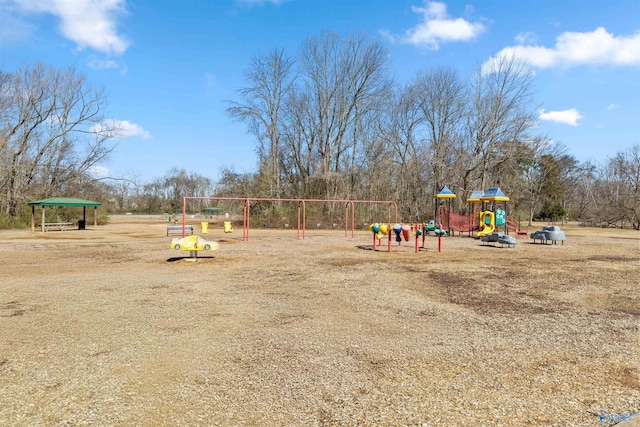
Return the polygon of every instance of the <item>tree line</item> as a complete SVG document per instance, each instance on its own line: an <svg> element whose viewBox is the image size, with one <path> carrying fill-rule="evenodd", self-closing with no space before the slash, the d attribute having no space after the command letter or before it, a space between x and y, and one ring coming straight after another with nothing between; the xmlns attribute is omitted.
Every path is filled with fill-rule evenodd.
<svg viewBox="0 0 640 427"><path fill-rule="evenodd" d="M472 191L498 186L511 198L511 209L527 220L572 218L591 224L611 225L624 223L639 227L640 201L640 154L637 144L609 159L602 165L579 162L560 145L551 143L547 136L536 134L538 106L534 98L535 75L527 64L516 57L497 59L480 67L465 77L452 68L435 66L421 71L406 84L397 84L389 72L389 55L380 42L368 40L358 33L345 39L331 32L307 39L294 57L278 49L252 60L244 75L246 84L229 103L228 112L231 117L244 123L257 144L258 168L256 173L242 176L226 170L218 186L219 192L267 197L396 200L404 219L421 221L432 217L435 210L434 194L445 184L458 196L457 211L467 209L465 201Z"/></svg>
<svg viewBox="0 0 640 427"><path fill-rule="evenodd" d="M228 116L243 123L256 142L257 166L254 173L239 174L228 168L221 171L217 183L202 175L173 168L164 176L145 183L128 178L108 179L97 177L93 168L105 161L115 148L118 130L104 116L107 97L103 88L94 88L76 68L56 69L39 63L11 72L0 72L0 226L18 225L27 217L27 201L54 196L86 197L101 201L111 212L165 213L180 210L183 196L271 197L278 198L396 200L403 221L422 221L432 218L435 210L434 195L444 184L457 194L456 211L467 210L465 201L472 191L498 186L511 198L510 209L524 220L569 218L591 225L625 225L640 229L640 148L637 144L599 163L581 162L545 135L536 134L535 76L527 64L516 58L498 59L463 76L452 68L436 66L422 70L406 83L397 83L391 74L389 54L381 43L358 34L344 38L329 32L306 39L294 56L277 49L253 59L244 74L245 83L228 103ZM280 215L282 205L266 204L251 210L266 217ZM327 205L317 215L338 218L342 207Z"/></svg>

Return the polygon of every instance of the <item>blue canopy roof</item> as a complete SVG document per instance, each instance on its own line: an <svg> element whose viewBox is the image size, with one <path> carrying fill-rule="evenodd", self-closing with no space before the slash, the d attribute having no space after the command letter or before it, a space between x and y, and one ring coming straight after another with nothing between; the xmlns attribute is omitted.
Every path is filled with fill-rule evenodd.
<svg viewBox="0 0 640 427"><path fill-rule="evenodd" d="M434 197L437 198L455 198L456 196L447 186L443 186L440 190Z"/></svg>
<svg viewBox="0 0 640 427"><path fill-rule="evenodd" d="M481 197L481 200L488 201L508 201L509 199L500 189L499 187L493 187L488 189L486 193Z"/></svg>
<svg viewBox="0 0 640 427"><path fill-rule="evenodd" d="M484 195L485 194L484 191L478 190L473 190L471 194L468 198L467 201L470 202L479 202L480 200Z"/></svg>

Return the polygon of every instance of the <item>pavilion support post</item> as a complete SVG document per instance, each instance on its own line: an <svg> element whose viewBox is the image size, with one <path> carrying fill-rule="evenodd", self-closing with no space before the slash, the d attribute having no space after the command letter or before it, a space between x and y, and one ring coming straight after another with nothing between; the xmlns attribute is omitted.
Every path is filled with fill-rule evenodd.
<svg viewBox="0 0 640 427"><path fill-rule="evenodd" d="M94 227L97 227L97 207L94 207Z"/></svg>
<svg viewBox="0 0 640 427"><path fill-rule="evenodd" d="M35 205L32 205L31 222L31 232L34 233L35 231Z"/></svg>
<svg viewBox="0 0 640 427"><path fill-rule="evenodd" d="M41 230L44 234L45 230L45 208L46 207L42 206L42 213L41 226Z"/></svg>

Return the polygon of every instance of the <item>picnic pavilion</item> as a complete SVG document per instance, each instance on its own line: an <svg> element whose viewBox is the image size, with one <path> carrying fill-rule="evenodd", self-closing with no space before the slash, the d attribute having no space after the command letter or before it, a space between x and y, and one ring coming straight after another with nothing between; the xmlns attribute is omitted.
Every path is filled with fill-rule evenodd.
<svg viewBox="0 0 640 427"><path fill-rule="evenodd" d="M217 218L219 215L219 213L223 211L223 208L219 207L206 207L201 210L205 213L205 215L213 217L213 213L215 213Z"/></svg>
<svg viewBox="0 0 640 427"><path fill-rule="evenodd" d="M46 231L46 226L48 225L45 221L45 208L48 207L58 206L71 207L83 207L83 220L78 220L78 229L82 230L85 229L86 221L86 207L94 207L94 226L97 226L97 207L101 206L101 202L92 201L78 198L56 197L50 198L32 201L27 204L32 207L31 224L31 228L32 232L35 232L35 207L39 205L42 209L41 226L42 233ZM51 223L52 226L63 224L61 223ZM71 223L63 223L67 225Z"/></svg>

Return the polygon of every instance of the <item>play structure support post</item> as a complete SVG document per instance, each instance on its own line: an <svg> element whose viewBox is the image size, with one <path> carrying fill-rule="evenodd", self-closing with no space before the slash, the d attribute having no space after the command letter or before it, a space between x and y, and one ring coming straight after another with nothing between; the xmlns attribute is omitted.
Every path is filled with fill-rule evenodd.
<svg viewBox="0 0 640 427"><path fill-rule="evenodd" d="M438 252L441 253L442 251L442 236L441 232L438 236Z"/></svg>
<svg viewBox="0 0 640 427"><path fill-rule="evenodd" d="M349 202L351 205L351 218L352 222L351 223L352 227L351 231L352 231L351 235L352 239L354 238L355 222L355 206L353 202Z"/></svg>
<svg viewBox="0 0 640 427"><path fill-rule="evenodd" d="M348 219L347 221L350 204L348 201L345 205L345 238L348 237Z"/></svg>
<svg viewBox="0 0 640 427"><path fill-rule="evenodd" d="M243 240L248 242L249 238L250 214L250 201L247 197L247 199L245 199L244 207L243 222Z"/></svg>
<svg viewBox="0 0 640 427"><path fill-rule="evenodd" d="M186 235L186 229L185 225L186 217L186 197L183 197L182 212L182 233L181 237L184 238Z"/></svg>
<svg viewBox="0 0 640 427"><path fill-rule="evenodd" d="M388 207L388 252L392 252L391 229L391 211L392 205L395 209L395 223L397 223L398 217L398 211L397 204L394 202L389 202Z"/></svg>
<svg viewBox="0 0 640 427"><path fill-rule="evenodd" d="M300 235L301 217L301 202L298 202L297 211L297 233L298 239L300 239Z"/></svg>
<svg viewBox="0 0 640 427"><path fill-rule="evenodd" d="M299 200L298 203L298 239L300 239L301 219L301 205L302 207L302 239L306 238L305 237L306 223L306 204L304 200Z"/></svg>
<svg viewBox="0 0 640 427"><path fill-rule="evenodd" d="M351 237L354 238L355 220L354 204L353 201L348 201L345 206L345 237L348 237L348 227L349 209L351 209Z"/></svg>

